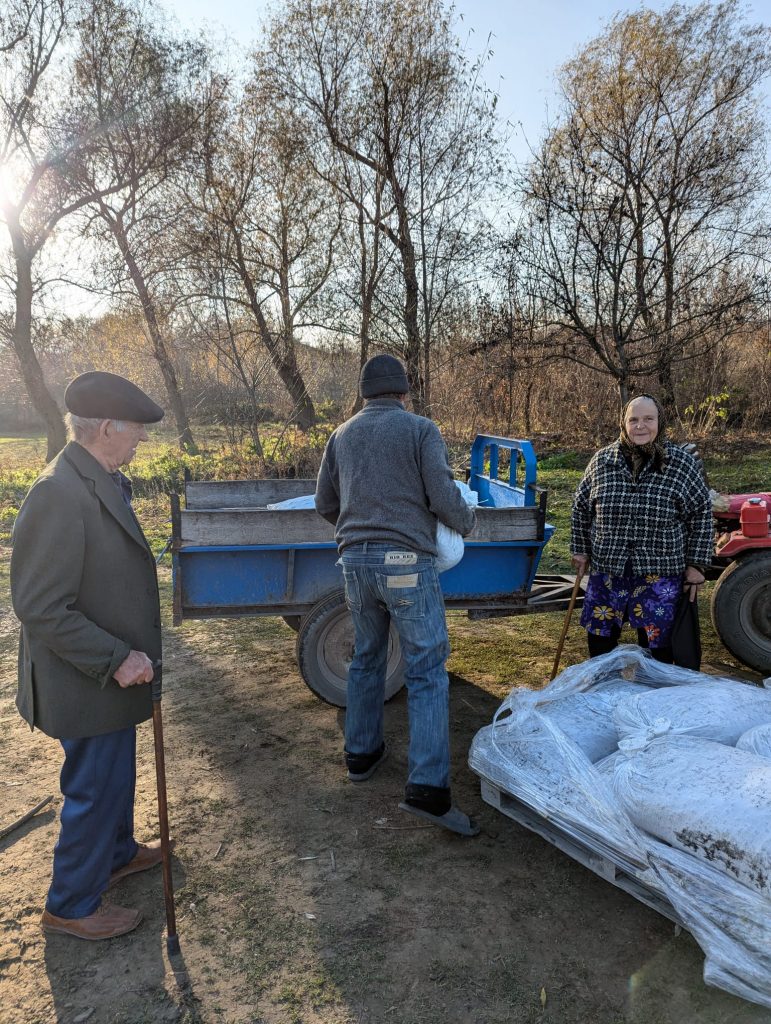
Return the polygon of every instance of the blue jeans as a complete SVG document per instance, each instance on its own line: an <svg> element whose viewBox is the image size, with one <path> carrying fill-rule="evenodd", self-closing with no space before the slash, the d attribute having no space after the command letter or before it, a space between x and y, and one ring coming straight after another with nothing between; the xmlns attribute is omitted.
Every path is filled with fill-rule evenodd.
<svg viewBox="0 0 771 1024"><path fill-rule="evenodd" d="M132 860L137 851L133 830L136 737L135 726L94 737L61 741L66 757L61 772L61 791L64 797L60 818L60 836L54 851L53 877L46 904L48 912L63 918L78 918L89 916L98 908L112 873Z"/></svg>
<svg viewBox="0 0 771 1024"><path fill-rule="evenodd" d="M346 547L341 558L345 581L346 601L352 617L355 634L355 653L349 669L344 748L349 755L371 754L383 744L383 705L389 630L392 621L398 633L405 665L409 720L408 787L449 788L450 771L448 678L445 666L449 651L444 602L433 558L387 544L370 542Z"/></svg>

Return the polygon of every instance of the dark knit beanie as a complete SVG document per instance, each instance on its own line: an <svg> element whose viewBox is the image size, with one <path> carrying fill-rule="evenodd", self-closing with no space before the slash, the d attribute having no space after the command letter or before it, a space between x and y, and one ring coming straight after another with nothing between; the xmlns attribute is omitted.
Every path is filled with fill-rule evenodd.
<svg viewBox="0 0 771 1024"><path fill-rule="evenodd" d="M365 400L386 394L404 395L410 391L405 368L399 359L387 354L380 354L369 359L362 367L359 384L360 394Z"/></svg>

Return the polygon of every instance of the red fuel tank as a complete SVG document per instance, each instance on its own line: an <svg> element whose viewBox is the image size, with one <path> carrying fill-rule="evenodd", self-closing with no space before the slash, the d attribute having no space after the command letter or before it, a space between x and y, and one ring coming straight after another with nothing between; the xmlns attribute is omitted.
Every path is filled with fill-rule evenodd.
<svg viewBox="0 0 771 1024"><path fill-rule="evenodd" d="M743 502L740 513L741 530L744 537L766 537L769 532L769 508L766 502L759 498L753 498Z"/></svg>

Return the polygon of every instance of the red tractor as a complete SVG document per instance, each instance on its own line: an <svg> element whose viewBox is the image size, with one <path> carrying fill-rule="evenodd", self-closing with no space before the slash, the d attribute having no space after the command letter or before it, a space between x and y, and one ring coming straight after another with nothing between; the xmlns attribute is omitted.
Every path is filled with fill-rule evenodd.
<svg viewBox="0 0 771 1024"><path fill-rule="evenodd" d="M718 580L712 595L711 614L714 627L724 645L736 657L764 675L771 674L771 531L769 521L771 509L771 493L718 495L713 506L718 537L711 576Z"/></svg>

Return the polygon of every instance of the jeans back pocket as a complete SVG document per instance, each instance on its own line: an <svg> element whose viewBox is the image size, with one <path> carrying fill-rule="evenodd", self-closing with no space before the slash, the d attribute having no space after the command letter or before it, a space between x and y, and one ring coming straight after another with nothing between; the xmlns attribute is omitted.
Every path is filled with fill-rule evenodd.
<svg viewBox="0 0 771 1024"><path fill-rule="evenodd" d="M410 573L377 573L378 589L382 599L393 617L403 619L421 619L425 613L424 576L420 571Z"/></svg>

